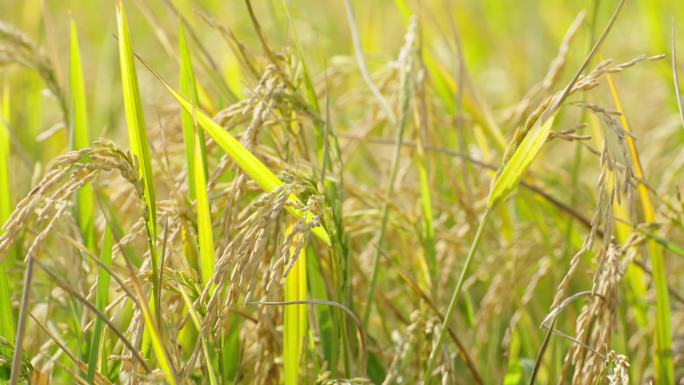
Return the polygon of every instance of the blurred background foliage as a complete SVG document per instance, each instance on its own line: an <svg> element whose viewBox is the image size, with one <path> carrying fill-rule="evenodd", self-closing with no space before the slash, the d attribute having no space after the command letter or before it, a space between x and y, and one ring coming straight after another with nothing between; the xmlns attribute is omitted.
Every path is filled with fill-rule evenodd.
<svg viewBox="0 0 684 385"><path fill-rule="evenodd" d="M518 126L507 124L506 116L544 76L570 24L583 9L588 16L571 45L558 87L570 79L615 8L614 0L516 0L422 0L354 0L353 5L366 61L377 82L386 79L404 40L409 13L417 15L432 82L428 86L432 124L427 135L427 144L450 149L459 149L456 129L458 69L457 36L472 85L463 98L466 153L483 161L497 165L503 153L500 144L483 134L477 115L489 109L507 142ZM529 190L520 190L514 202L501 209L495 225L501 236L484 247L486 255L473 274L457 320L485 383L525 384L545 333L538 327L547 314L556 286L566 271L569 257L581 247L586 231ZM676 47L684 54L684 2L673 0L629 0L600 52L602 56L623 63L639 55L669 54L667 59L640 65L614 77L663 224L663 236L675 244L684 244L682 224L675 222L677 186L682 187L684 167L684 132L679 121L669 58L673 24L676 20ZM92 139L105 135L127 148L117 48L115 6L111 1L0 0L0 19L26 33L52 62L63 88L67 82L70 13L78 26ZM253 1L254 10L274 50L293 50L298 45L322 95L324 71L328 71L332 118L345 147L366 123L373 100L360 76L342 1L324 0ZM10 178L14 202L28 193L49 161L69 149L69 135L63 124L59 105L35 72L14 64L0 68L0 89L8 89L12 99L9 114L13 143ZM197 60L196 69L203 107L213 114L247 96L255 83L221 34L199 15L204 14L231 30L240 42L264 62L257 34L243 1L174 0L210 56L218 65L227 89L213 79L205 59ZM472 197L468 196L457 162L435 154L429 158L439 252L445 277L438 302L443 310L458 269L452 266L454 256L464 255L492 175L476 168ZM535 162L528 178L590 220L596 204L597 158L590 155L577 157L578 142L553 141ZM178 16L161 0L126 2L131 33L136 52L175 87L179 62L176 44ZM387 369L393 355L381 348L392 341L392 331L406 323L416 298L390 268L381 276L379 285L387 295L380 304L387 319L373 318L369 332L375 367ZM368 142L348 151L344 171L350 185L372 195L370 206L377 208L381 199L373 189L382 189L392 148ZM420 214L416 183L408 184L396 206L403 214L391 221L387 255L405 271L414 272L418 265L406 251L417 247L412 232ZM614 345L631 359L633 383L644 383L651 375L650 346L653 325L640 329L629 322L628 310L624 309ZM349 231L358 271L369 274L365 262L376 223L360 212L362 199L350 202ZM156 125L173 101L153 75L137 66L147 123ZM554 336L538 383L554 384L571 341ZM680 378L684 364L684 314L681 303L673 301L672 325L676 372ZM552 256L529 305L519 302L542 254ZM670 288L682 293L684 266L680 256L666 252ZM504 352L501 345L510 317L522 308L517 345ZM593 262L588 256L577 279L573 283L573 291L590 290ZM569 307L557 327L572 335L574 320L581 308L579 304ZM583 119L581 110L566 106L560 127L569 127ZM364 135L386 139L393 137L393 125L372 125ZM591 103L613 106L608 87L603 85L591 94ZM164 152L161 140L151 143L157 158ZM161 186L158 199L167 199L172 194ZM418 173L412 169L402 173L409 180ZM456 359L457 373L466 373L463 364ZM362 302L365 290L359 289L354 299ZM202 57L196 43L190 48L196 57ZM455 383L471 383L467 373ZM180 155L180 145L166 150ZM418 360L407 365L419 372ZM486 302L498 290L499 300ZM19 278L22 271L15 269L11 274ZM396 309L404 318L389 315ZM434 81L436 74L443 76L441 83ZM513 350L516 360L506 362ZM209 164L217 165L216 153ZM651 295L643 301L654 304Z"/></svg>

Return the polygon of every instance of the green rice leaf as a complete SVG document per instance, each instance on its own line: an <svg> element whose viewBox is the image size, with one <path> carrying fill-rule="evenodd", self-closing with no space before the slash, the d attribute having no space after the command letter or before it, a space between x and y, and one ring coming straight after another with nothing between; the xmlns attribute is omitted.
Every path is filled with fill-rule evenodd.
<svg viewBox="0 0 684 385"><path fill-rule="evenodd" d="M147 226L153 241L157 235L155 193L151 161L150 149L147 138L144 117L140 95L131 41L125 12L120 2L117 8L117 18L119 50L124 106L131 152L138 162L139 172L143 182L146 203L148 211Z"/></svg>
<svg viewBox="0 0 684 385"><path fill-rule="evenodd" d="M308 328L307 313L307 305L294 305L285 307L284 312L284 342L283 346L284 356L285 385L298 385L300 364L303 342L305 336ZM307 300L307 269L305 248L300 249L300 255L295 255L297 247L296 246L302 236L298 234L294 238L289 251L291 259L297 259L285 279L285 301ZM292 231L290 226L286 231L286 237Z"/></svg>
<svg viewBox="0 0 684 385"><path fill-rule="evenodd" d="M183 135L185 143L188 174L188 188L190 201L196 200L196 205L201 273L204 284L207 285L213 274L215 261L211 215L207 192L207 180L206 152L203 131L196 128L194 116L188 111L182 108L181 112ZM179 48L181 60L180 79L181 93L194 104L198 104L198 97L195 78L193 70L190 52L187 45L183 28L183 23L179 23Z"/></svg>
<svg viewBox="0 0 684 385"><path fill-rule="evenodd" d="M70 122L72 148L79 149L89 146L90 142L90 138L88 130L87 119L86 99L82 68L77 26L72 17L70 24L70 53L69 82Z"/></svg>
<svg viewBox="0 0 684 385"><path fill-rule="evenodd" d="M507 163L503 165L502 170L493 182L488 198L487 208L492 208L505 199L513 190L517 185L524 173L538 154L546 141L550 132L555 116L555 114L543 121L540 117L522 140Z"/></svg>
<svg viewBox="0 0 684 385"><path fill-rule="evenodd" d="M95 321L89 355L88 364L87 380L90 384L94 384L99 356L99 350L102 343L102 337L104 324L101 318L97 317ZM106 269L101 267L98 271L96 294L96 307L104 313L108 302L108 292L110 277ZM113 237L110 227L106 224L101 248L100 259L105 266L110 267L112 262L112 253Z"/></svg>
<svg viewBox="0 0 684 385"><path fill-rule="evenodd" d="M6 122L10 121L10 111L9 88L5 86L0 104L0 235L4 232L1 227L9 217L12 211L11 190L9 182L10 162L10 141L9 128ZM15 259L13 257L9 257L0 262L0 336L11 344L14 344L15 334L15 328L9 284L9 278L6 271L6 263ZM10 253L14 253L14 248L11 248Z"/></svg>
<svg viewBox="0 0 684 385"><path fill-rule="evenodd" d="M435 234L433 220L432 205L427 165L424 149L422 142L419 136L417 148L417 161L420 180L421 200L422 228L422 238L425 258L424 261L427 266L428 280L432 289L434 289L434 283L437 282L437 273L438 275L435 239Z"/></svg>
<svg viewBox="0 0 684 385"><path fill-rule="evenodd" d="M196 204L198 228L199 246L200 261L202 277L204 284L208 284L213 274L215 264L213 234L210 207L207 194L207 186L205 174L205 169L201 157L202 153L201 138L201 133L198 129L195 133L195 149L194 153L195 157L195 180Z"/></svg>
<svg viewBox="0 0 684 385"><path fill-rule="evenodd" d="M160 368L164 374L168 383L172 385L176 385L177 383L175 373L171 365L171 362L161 340L160 335L151 312L145 301L144 296L139 285L133 285L138 298L139 307L143 316L146 331L156 358Z"/></svg>
<svg viewBox="0 0 684 385"><path fill-rule="evenodd" d="M199 100L193 68L191 56L187 42L182 22L179 23L178 42L180 57L180 77L179 81L180 87L180 93L194 104L199 104ZM194 130L194 123L192 114L181 108L181 123L185 148L188 179L188 197L190 201L195 200L195 177ZM206 168L206 157L204 153L204 145L203 136L201 133L202 143L202 158Z"/></svg>
<svg viewBox="0 0 684 385"><path fill-rule="evenodd" d="M199 335L208 372L209 382L212 385L217 385L218 383L211 359L216 355L210 350L206 337L202 334ZM202 324L200 316L195 309L192 301L181 284L177 287L185 303L193 323L196 329L202 331Z"/></svg>
<svg viewBox="0 0 684 385"><path fill-rule="evenodd" d="M78 33L76 24L72 17L70 24L70 55L69 78L69 103L71 147L74 151L90 146L90 138L87 121L86 99L78 37ZM76 194L76 216L81 234L87 247L94 252L95 248L94 213L94 195L92 185L86 184Z"/></svg>
<svg viewBox="0 0 684 385"><path fill-rule="evenodd" d="M241 365L241 352L240 329L240 316L235 313L231 313L228 317L228 327L223 329L221 357L221 376L225 384L233 384Z"/></svg>
<svg viewBox="0 0 684 385"><path fill-rule="evenodd" d="M131 40L123 4L119 2L117 8L117 17L119 56L120 61L123 96L130 149L137 162L144 189L144 197L146 205L145 222L148 235L148 242L151 255L153 292L151 303L155 312L159 311L156 302L160 288L159 275L159 263L156 248L157 227L156 220L156 202L150 151L147 139L143 112Z"/></svg>

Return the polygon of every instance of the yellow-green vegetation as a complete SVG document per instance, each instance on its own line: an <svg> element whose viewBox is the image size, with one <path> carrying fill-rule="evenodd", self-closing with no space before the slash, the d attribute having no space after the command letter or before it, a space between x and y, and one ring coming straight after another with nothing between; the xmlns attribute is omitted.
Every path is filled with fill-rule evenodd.
<svg viewBox="0 0 684 385"><path fill-rule="evenodd" d="M0 3L0 384L343 384L674 385L684 382L684 122L678 74L684 64L684 3L673 0L593 0L577 2L523 0L267 1L170 0L60 1L26 0Z"/></svg>

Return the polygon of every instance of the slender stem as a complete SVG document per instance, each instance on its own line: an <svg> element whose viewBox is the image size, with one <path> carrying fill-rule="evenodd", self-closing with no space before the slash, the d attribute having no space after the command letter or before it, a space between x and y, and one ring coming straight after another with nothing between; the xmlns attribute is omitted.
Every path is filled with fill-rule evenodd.
<svg viewBox="0 0 684 385"><path fill-rule="evenodd" d="M491 208L488 207L482 215L481 219L459 277L444 318L436 344L429 356L424 378L425 385L429 385L431 378L431 374L435 365L437 357L444 343L445 338L449 329L449 325L454 314L458 302L458 298L465 280L469 267L476 252L491 211Z"/></svg>
<svg viewBox="0 0 684 385"><path fill-rule="evenodd" d="M363 78L367 85L378 102L383 112L391 123L395 125L397 120L393 112L391 107L372 79L365 60L362 46L355 19L352 6L350 0L345 0L344 4L353 44L358 65Z"/></svg>
<svg viewBox="0 0 684 385"><path fill-rule="evenodd" d="M402 87L400 118L397 124L396 138L388 177L386 186L380 227L376 250L373 260L371 277L368 290L366 307L363 319L363 326L365 330L368 325L373 303L378 274L378 266L381 250L385 235L387 224L390 204L394 186L398 171L404 133L407 121L409 117L409 111L411 94L410 83L408 79L411 69L410 63L408 70L403 74L401 82Z"/></svg>
<svg viewBox="0 0 684 385"><path fill-rule="evenodd" d="M545 335L544 339L540 348L538 352L537 356L529 384L534 385L543 359L544 354L546 350L549 345L552 334L552 332L554 329L557 318L557 314L551 319L551 323Z"/></svg>
<svg viewBox="0 0 684 385"><path fill-rule="evenodd" d="M380 251L383 244L389 212L389 204L386 200L384 204L383 209L379 235L376 246L376 249L372 263L371 274L367 296L366 306L363 317L363 325L364 329L367 329L374 299L375 289L377 282L379 267Z"/></svg>
<svg viewBox="0 0 684 385"><path fill-rule="evenodd" d="M22 346L23 338L25 333L31 285L33 277L33 256L29 254L26 261L26 266L24 280L24 285L22 293L22 297L19 317L13 357L12 361L11 374L9 384L12 385L17 385L21 371L22 352Z"/></svg>

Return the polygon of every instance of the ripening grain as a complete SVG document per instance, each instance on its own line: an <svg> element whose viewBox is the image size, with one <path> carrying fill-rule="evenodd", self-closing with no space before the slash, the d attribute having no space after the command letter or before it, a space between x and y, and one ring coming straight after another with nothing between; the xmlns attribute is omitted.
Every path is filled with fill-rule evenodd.
<svg viewBox="0 0 684 385"><path fill-rule="evenodd" d="M684 133L680 83L684 3L673 0L554 2L528 0L262 1L182 0L59 2L29 0L0 3L0 384L59 384L326 385L343 384L672 385L684 382Z"/></svg>

